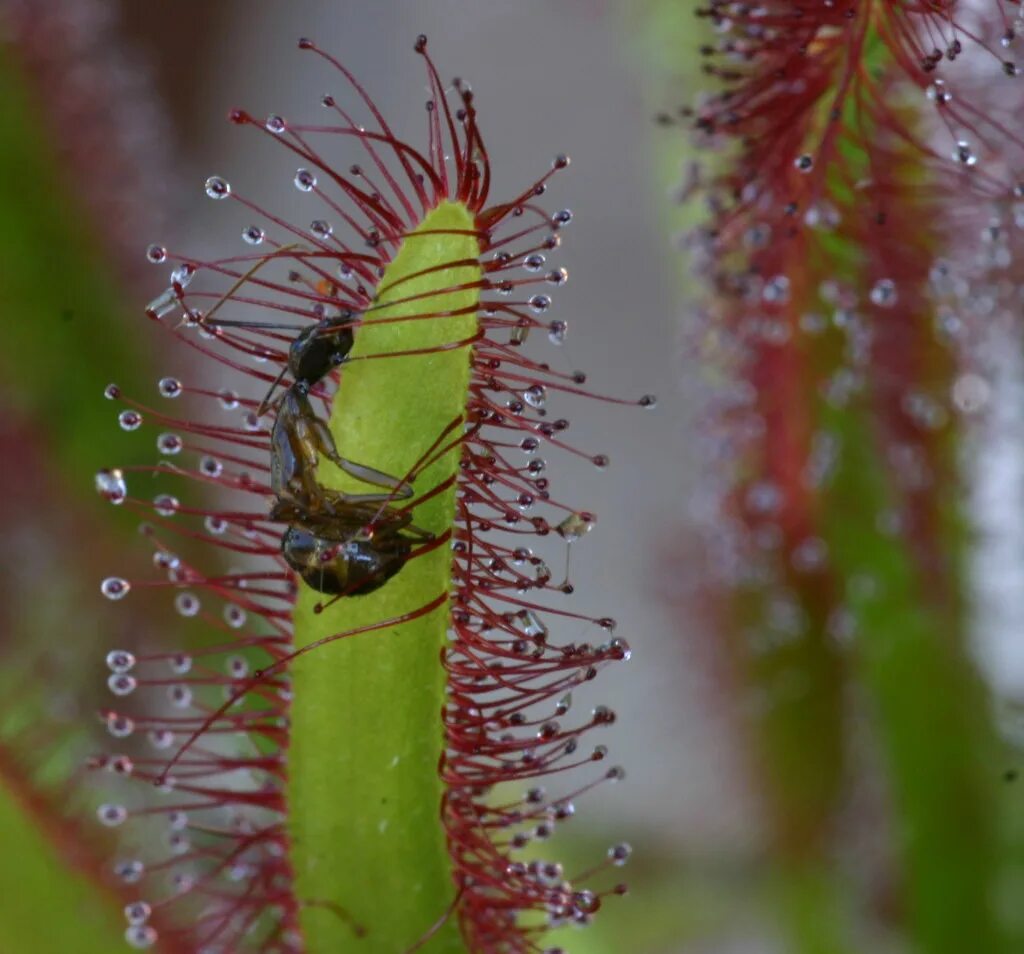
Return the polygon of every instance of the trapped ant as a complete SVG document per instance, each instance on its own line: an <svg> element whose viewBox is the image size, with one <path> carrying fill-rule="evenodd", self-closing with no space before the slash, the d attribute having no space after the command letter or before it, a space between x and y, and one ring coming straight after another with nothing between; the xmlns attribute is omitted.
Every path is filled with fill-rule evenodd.
<svg viewBox="0 0 1024 954"><path fill-rule="evenodd" d="M355 311L342 311L300 331L289 345L288 358L256 412L262 415L271 404L271 396L288 372L294 381L277 401L271 434L271 489L276 499L269 518L289 523L281 539L281 553L287 563L311 587L321 592L339 595L361 595L379 588L405 565L414 542L433 540L433 534L411 525L411 514L386 506L391 499L408 499L414 491L408 482L340 456L327 422L315 414L309 399L310 390L336 368L345 363L354 344ZM390 489L386 492L353 494L324 487L315 479L320 454L358 480ZM203 318L207 325L292 331L294 326L253 322L214 320L210 317L234 289ZM236 286L256 270L262 261L247 272Z"/></svg>

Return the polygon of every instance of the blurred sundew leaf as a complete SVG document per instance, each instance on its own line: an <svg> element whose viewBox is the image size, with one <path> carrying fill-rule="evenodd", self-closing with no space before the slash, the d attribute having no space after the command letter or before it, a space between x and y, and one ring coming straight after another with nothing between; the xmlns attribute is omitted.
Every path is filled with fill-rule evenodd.
<svg viewBox="0 0 1024 954"><path fill-rule="evenodd" d="M73 870L51 841L35 825L26 823L26 805L7 789L0 771L0 829L5 861L0 870L0 951L16 954L20 952L94 954L109 954L124 947L124 925L115 905L96 882L96 877L86 870Z"/></svg>
<svg viewBox="0 0 1024 954"><path fill-rule="evenodd" d="M124 452L114 406L101 395L115 368L125 386L139 394L149 361L127 329L125 295L74 192L76 170L61 167L45 134L29 86L16 68L16 57L0 45L0 372L3 376L3 426L8 436L26 435L4 460L5 467L26 469L40 499L4 495L5 531L15 553L20 541L33 541L18 568L23 574L44 568L57 579L39 578L40 593L24 591L22 578L13 577L20 598L13 607L9 601L2 635L3 666L12 677L0 701L0 747L10 755L0 771L0 840L6 857L0 885L0 952L108 954L125 946L121 901L102 886L86 837L94 818L82 817L83 832L61 815L70 806L50 800L79 768L83 741L74 725L58 726L48 709L56 691L74 698L82 687L74 679L100 679L99 666L67 666L71 680L57 687L32 687L30 680L41 677L32 665L46 643L67 636L69 625L99 627L101 616L89 614L87 593L101 600L92 574L98 553L109 553L135 519L123 512L119 530L110 525L84 536L73 532L92 525L81 514L103 506L92 490L93 473ZM18 746L44 739L47 752L35 748L32 778L16 757ZM151 449L136 442L136 460L148 458Z"/></svg>
<svg viewBox="0 0 1024 954"><path fill-rule="evenodd" d="M835 437L844 452L836 477L823 493L821 535L828 548L837 583L845 590L856 642L849 650L852 683L867 691L870 728L882 752L892 804L899 880L908 910L902 917L905 937L929 953L1011 950L995 919L993 892L999 845L993 817L996 744L987 721L987 696L968 655L964 570L967 546L955 462L962 434L954 422L935 451L938 470L930 502L940 517L931 545L949 566L949 580L930 581L911 540L878 532L877 518L899 498L879 444L877 409L870 405L838 409L818 400L815 426ZM821 762L813 745L822 723L805 707L774 707L761 716L756 736L765 768L784 782L774 794L784 824L786 804L795 817L806 819L808 807L821 813L805 784L816 773L839 780L833 758ZM843 908L856 902L851 885L835 880L836 865L830 852L819 856L820 870L793 868L775 857L772 871L781 877L774 903L799 951L832 952L838 942L828 936L828 926L842 924ZM694 36L679 37L679 17L693 18L686 5L655 3L651 9L651 59L682 76L699 41ZM870 250L854 245L843 246L825 236L815 250L821 273L840 277L858 288L865 280ZM831 679L812 654L802 659L790 653L785 663L810 680L819 697L841 703L844 680ZM864 72L880 81L889 66L887 46L872 29L862 51ZM845 182L871 179L866 156L845 151ZM672 133L664 166L686 160L687 151ZM772 672L752 670L746 674L751 686L770 687ZM764 609L755 602L746 608L746 622L753 626ZM837 176L833 190L844 203L855 201ZM942 361L922 364L942 386ZM863 118L846 114L843 125L860 129ZM728 161L725 157L704 156L705 163ZM810 261L804 271L816 274ZM850 98L844 108L857 108Z"/></svg>
<svg viewBox="0 0 1024 954"><path fill-rule="evenodd" d="M101 393L115 373L127 392L144 395L149 361L138 336L130 333L124 292L74 194L75 170L60 167L42 129L30 92L16 68L14 57L0 46L0 368L14 409L34 419L45 433L69 493L91 494L91 476L116 455L123 457L114 405L104 400ZM139 442L132 448L133 460L144 460L152 451Z"/></svg>
<svg viewBox="0 0 1024 954"><path fill-rule="evenodd" d="M901 851L908 904L908 934L929 954L1007 950L997 928L992 890L998 846L994 822L997 749L987 719L986 695L963 646L963 614L949 614L927 591L929 585L898 540L874 532L871 515L882 510L892 494L870 454L864 421L851 414L839 415L833 426L848 449L833 489L837 505L829 508L829 537L834 559L850 579L872 580L872 586L852 587L849 604L856 621L858 668L873 701L872 729L883 747L894 805L896 838ZM963 545L962 531L946 528L954 549Z"/></svg>
<svg viewBox="0 0 1024 954"><path fill-rule="evenodd" d="M877 515L915 506L910 494L894 486L892 469L880 461L879 438L883 425L877 408L837 408L823 403L820 423L843 447L836 475L825 496L825 534L834 562L847 584L847 599L857 637L853 655L858 679L868 691L870 728L882 751L893 807L893 826L907 906L904 931L908 940L931 954L955 954L964 950L1015 951L1000 924L993 901L1000 848L994 787L998 748L990 720L987 693L969 655L966 569L969 543L958 460L964 429L955 419L932 441L930 486L919 503L936 516L926 558L910 535L880 533ZM940 387L950 385L953 363L935 344L929 329L914 341L921 373ZM835 273L857 280L870 253L826 237L823 242ZM890 51L873 30L865 44L865 65L877 75L891 66ZM844 154L854 180L870 173L867 154L847 148ZM855 122L853 102L846 102L847 123ZM834 190L841 195L847 187L836 181Z"/></svg>
<svg viewBox="0 0 1024 954"><path fill-rule="evenodd" d="M845 887L833 870L833 861L821 844L822 833L830 829L831 819L842 784L843 746L842 704L844 677L836 648L825 634L825 612L812 604L812 625L804 636L768 658L749 651L739 630L764 631L774 596L770 591L724 595L737 619L727 652L748 699L762 694L772 701L750 719L750 759L754 763L774 847L764 874L765 904L774 909L776 919L785 924L795 951L805 954L835 954L849 950L845 945L849 916ZM707 81L694 54L702 39L713 35L703 22L695 20L693 5L657 0L647 6L633 54L642 61L653 118L666 106L666 84L673 87L667 98L689 98L695 85ZM728 153L713 157L691 145L676 127L652 130L656 161L654 180L669 198L658 205L664 225L678 233L691 230L709 217L701 203L687 200L700 181L695 161L699 158L705 176L715 174L714 164L729 162ZM687 267L676 268L678 294L687 302L693 302L694 281ZM705 364L695 371L690 388L709 387L722 370ZM787 696L774 690L787 680L804 681L810 691ZM709 339L700 345L704 354L715 354Z"/></svg>
<svg viewBox="0 0 1024 954"><path fill-rule="evenodd" d="M289 822L299 898L321 898L340 904L366 929L365 950L400 951L421 937L450 905L455 891L439 808L443 791L437 768L442 744L441 710L444 704L444 671L438 660L449 627L446 603L425 616L334 643L296 661L292 669L292 729L289 756ZM469 351L463 348L424 355L351 363L342 377L329 425L351 458L394 475L405 474L448 424L465 413L469 375ZM434 210L408 238L382 278L382 300L400 303L377 310L360 330L353 356L425 349L471 337L475 332L480 266L451 263L475 262L480 253L472 214L460 204L446 203ZM450 590L451 547L444 546L410 561L385 587L315 614L314 605L324 597L303 586L295 612L295 643L298 648L329 635L410 613ZM309 910L302 921L311 950L338 949L352 940L350 926L324 910ZM415 507L416 524L439 535L452 527L455 513L454 487ZM416 477L420 492L453 477L461 454L456 446ZM466 950L452 918L422 948L431 954L455 954ZM394 318L419 313L428 294L432 311L454 317L395 323ZM324 467L323 481L354 491L358 484L329 476Z"/></svg>

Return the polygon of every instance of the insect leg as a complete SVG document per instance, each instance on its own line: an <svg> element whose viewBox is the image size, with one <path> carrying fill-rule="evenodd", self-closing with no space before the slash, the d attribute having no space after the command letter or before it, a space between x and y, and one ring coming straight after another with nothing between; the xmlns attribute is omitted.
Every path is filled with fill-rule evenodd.
<svg viewBox="0 0 1024 954"><path fill-rule="evenodd" d="M321 453L348 474L370 484L391 488L391 494L374 497L367 495L348 497L353 500L390 499L407 499L413 495L413 487L405 481L376 469L347 459L339 454L326 422L316 417L310 423Z"/></svg>

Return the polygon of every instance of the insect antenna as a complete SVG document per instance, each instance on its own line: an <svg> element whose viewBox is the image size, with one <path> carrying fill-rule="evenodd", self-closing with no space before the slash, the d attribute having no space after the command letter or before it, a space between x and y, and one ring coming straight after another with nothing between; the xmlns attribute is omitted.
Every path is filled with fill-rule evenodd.
<svg viewBox="0 0 1024 954"><path fill-rule="evenodd" d="M212 320L207 315L203 320L202 324L208 324L215 327L235 327L249 329L274 330L290 332L302 331L301 326L290 324L266 323L253 321L227 320L222 319Z"/></svg>
<svg viewBox="0 0 1024 954"><path fill-rule="evenodd" d="M202 318L200 324L227 324L224 322L214 323L210 321L211 316L217 312L221 306L233 296L237 290L243 286L264 265L281 254L299 249L310 251L307 247L298 242L287 245L281 246L269 254L256 261L247 271L240 275L224 294L220 297ZM255 324L239 325L235 323L230 323L244 327L259 327Z"/></svg>

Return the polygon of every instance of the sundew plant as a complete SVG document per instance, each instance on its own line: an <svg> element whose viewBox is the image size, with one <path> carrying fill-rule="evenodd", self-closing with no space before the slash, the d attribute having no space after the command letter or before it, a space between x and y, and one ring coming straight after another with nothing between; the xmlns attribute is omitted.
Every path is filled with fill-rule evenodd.
<svg viewBox="0 0 1024 954"><path fill-rule="evenodd" d="M401 139L343 63L308 39L298 45L328 67L341 89L323 97L317 122L232 111L232 123L295 157L294 188L309 198L309 221L290 224L241 184L213 174L204 185L209 200L243 208L250 219L231 253L207 261L154 243L146 256L171 277L145 313L215 368L197 380L162 377L156 400L143 403L114 384L106 389L125 432L150 431L161 457L152 464L102 470L96 488L113 504L140 512L153 563L101 582L110 600L168 599L197 629L177 651L112 648L107 658L114 701L103 714L112 745L95 766L127 778L121 794L98 807L99 821L124 834L113 868L129 892L126 939L133 947L222 954L250 951L556 951L544 938L552 925L589 923L608 896L626 891L615 875L631 850L617 843L584 871L564 870L548 841L574 816L578 796L624 775L590 735L616 719L607 706L576 712L572 691L631 654L610 616L584 614L572 602L567 552L597 520L549 477L546 452L582 454L567 441L568 420L555 416L562 395L586 395L585 375L533 355L564 342L568 322L552 316L552 293L568 276L553 260L572 214L547 205L548 181L570 164L563 155L521 191L497 201L490 195L491 162L468 83L442 81L419 37L429 92L420 140ZM589 636L573 643L558 637L565 622ZM608 465L603 454L585 454L596 468Z"/></svg>
<svg viewBox="0 0 1024 954"><path fill-rule="evenodd" d="M970 447L967 423L992 399L992 354L1019 346L1021 213L1024 182L1018 4L938 2L713 3L696 11L708 32L701 50L703 96L664 121L687 128L699 155L683 191L702 200L707 223L690 236L697 281L706 292L693 336L702 359L719 374L704 395L707 449L715 483L707 540L709 588L732 688L750 700L741 719L779 888L777 908L790 950L863 951L902 937L916 952L1017 951L1022 940L1001 914L1019 830L1002 816L997 792L1004 766L990 728L988 702L971 660L964 467ZM863 773L868 752L883 768L884 785L867 815L863 799L851 801L850 778ZM891 834L892 857L863 850L847 825L853 804L860 831L882 823Z"/></svg>

